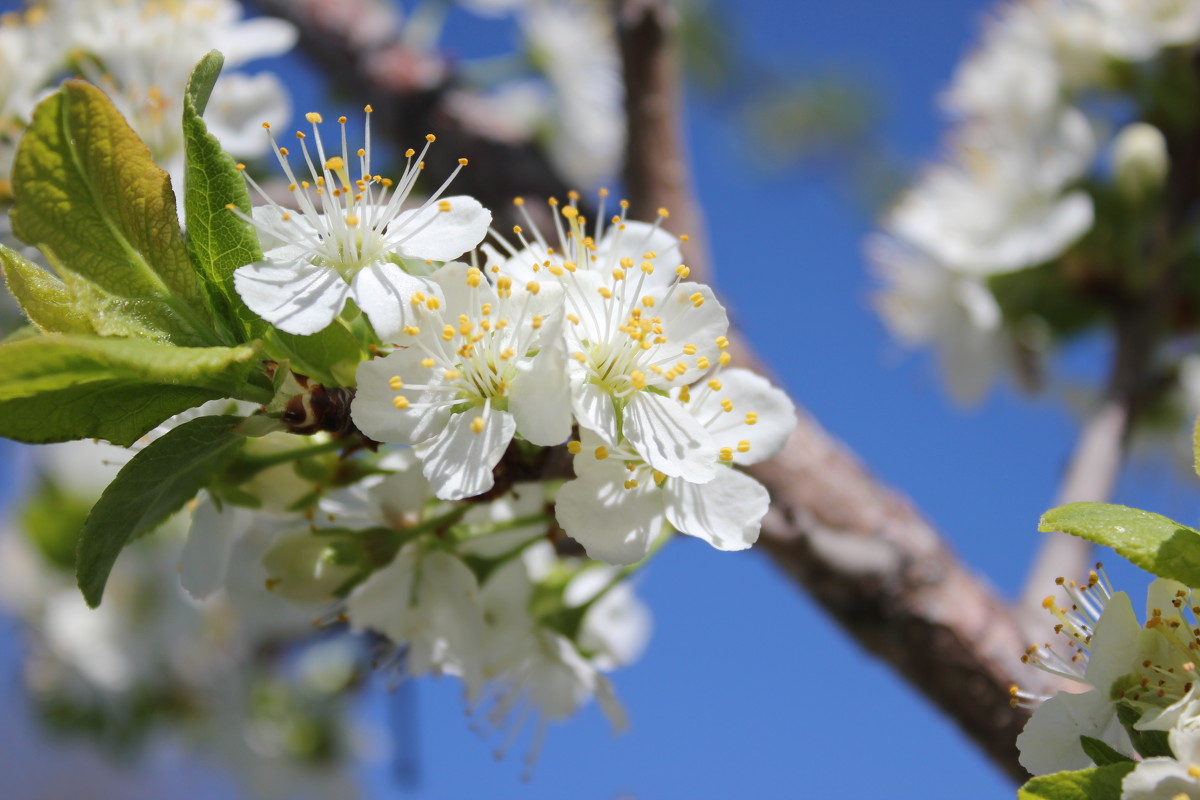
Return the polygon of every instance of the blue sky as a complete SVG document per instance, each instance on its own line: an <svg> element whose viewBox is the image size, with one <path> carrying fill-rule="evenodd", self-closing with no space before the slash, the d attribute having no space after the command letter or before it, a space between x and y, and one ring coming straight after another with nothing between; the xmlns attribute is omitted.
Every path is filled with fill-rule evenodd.
<svg viewBox="0 0 1200 800"><path fill-rule="evenodd" d="M454 683L425 682L417 688L419 784L401 792L384 763L363 771L372 797L404 796L432 800L479 798L609 799L886 797L890 800L999 800L1015 791L940 715L841 632L760 553L719 553L694 542L677 541L644 573L638 589L654 611L656 632L642 661L612 676L632 718L632 731L615 740L595 707L552 731L530 783L519 781L521 746L505 762L492 761L490 744L468 731ZM1037 543L1036 517L1049 506L1076 427L1071 414L1053 399L1029 399L1003 386L975 410L956 409L942 391L929 355L906 353L892 343L871 310L861 242L872 222L844 191L804 173L763 174L718 108L697 101L688 119L699 193L707 214L720 287L733 311L796 398L887 482L913 498L969 564L1011 596ZM871 85L884 105L880 138L907 167L935 156L943 127L935 98L976 35L987 4L978 0L814 3L785 0L740 0L731 5L732 32L765 60L792 71L841 66ZM1187 519L1194 516L1194 488L1163 465L1136 465L1119 487L1117 500ZM48 771L63 763L35 741L17 715L0 727L0 734L22 746L0 757L0 775L26 762ZM153 797L167 784L179 798L175 756L165 754L127 795ZM0 646L0 702L15 704L12 631ZM1086 342L1067 353L1066 364L1079 376L1094 374L1102 346ZM231 797L228 783L197 773L189 797ZM366 719L385 722L389 698L377 691L366 705ZM1136 598L1145 580L1119 568Z"/></svg>

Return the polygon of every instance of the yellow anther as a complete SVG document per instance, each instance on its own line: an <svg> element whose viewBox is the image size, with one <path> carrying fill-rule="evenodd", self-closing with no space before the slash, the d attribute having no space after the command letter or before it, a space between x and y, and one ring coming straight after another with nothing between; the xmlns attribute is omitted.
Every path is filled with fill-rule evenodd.
<svg viewBox="0 0 1200 800"><path fill-rule="evenodd" d="M335 156L328 159L325 163L325 168L334 172L344 169L345 165L344 160L339 156Z"/></svg>
<svg viewBox="0 0 1200 800"><path fill-rule="evenodd" d="M514 197L512 201L514 205L519 207L524 205L525 201L523 197Z"/></svg>
<svg viewBox="0 0 1200 800"><path fill-rule="evenodd" d="M510 359L515 355L515 351L510 348L505 348L500 354L500 358L506 361Z"/></svg>
<svg viewBox="0 0 1200 800"><path fill-rule="evenodd" d="M657 214L661 217L665 219L669 217L669 213L668 209L664 207L660 207L657 211Z"/></svg>
<svg viewBox="0 0 1200 800"><path fill-rule="evenodd" d="M482 316L486 317L490 315L492 308L492 303L486 302L481 305L480 311Z"/></svg>
<svg viewBox="0 0 1200 800"><path fill-rule="evenodd" d="M426 300L424 293L418 290L413 295L410 302L415 306L418 306Z"/></svg>
<svg viewBox="0 0 1200 800"><path fill-rule="evenodd" d="M730 354L726 351L727 352L721 352L718 359L719 366L727 366L731 362L732 358Z"/></svg>
<svg viewBox="0 0 1200 800"><path fill-rule="evenodd" d="M269 122L265 121L261 123L261 127L265 130L270 130L271 126Z"/></svg>
<svg viewBox="0 0 1200 800"><path fill-rule="evenodd" d="M402 329L403 333L410 336L418 336L420 333L420 327L413 325L405 325Z"/></svg>
<svg viewBox="0 0 1200 800"><path fill-rule="evenodd" d="M642 297L641 302L644 307L649 308L654 307L655 303L655 300L652 296L649 295Z"/></svg>
<svg viewBox="0 0 1200 800"><path fill-rule="evenodd" d="M389 387L394 391L400 391L403 387L403 383L402 379L398 376L394 376L389 379Z"/></svg>
<svg viewBox="0 0 1200 800"><path fill-rule="evenodd" d="M615 282L625 278L625 271L618 269L613 269L611 274Z"/></svg>
<svg viewBox="0 0 1200 800"><path fill-rule="evenodd" d="M695 355L697 348L695 344L685 344L683 348L683 353L686 355Z"/></svg>
<svg viewBox="0 0 1200 800"><path fill-rule="evenodd" d="M443 329L442 336L443 340L449 341L454 338L455 331L452 325L446 324Z"/></svg>
<svg viewBox="0 0 1200 800"><path fill-rule="evenodd" d="M482 279L482 273L477 267L472 267L467 270L466 277L466 281L467 285L474 288L479 286Z"/></svg>
<svg viewBox="0 0 1200 800"><path fill-rule="evenodd" d="M576 325L580 325L580 320L578 316L572 313L567 313L566 317L572 324Z"/></svg>
<svg viewBox="0 0 1200 800"><path fill-rule="evenodd" d="M685 279L690 275L690 269L685 265L682 264L675 268L676 273L680 278Z"/></svg>
<svg viewBox="0 0 1200 800"><path fill-rule="evenodd" d="M576 263L572 261L564 261L562 267L568 272L574 273L576 271L577 267Z"/></svg>
<svg viewBox="0 0 1200 800"><path fill-rule="evenodd" d="M572 354L572 358L581 363L587 363L587 358L583 352L577 351Z"/></svg>
<svg viewBox="0 0 1200 800"><path fill-rule="evenodd" d="M640 267L641 271L648 275L653 274L655 268L652 262L648 261L643 261Z"/></svg>
<svg viewBox="0 0 1200 800"><path fill-rule="evenodd" d="M749 440L739 440L737 447L737 451L741 453L745 453L749 451L751 446Z"/></svg>
<svg viewBox="0 0 1200 800"><path fill-rule="evenodd" d="M679 392L678 398L681 403L686 403L690 401L690 391L689 387L685 386Z"/></svg>
<svg viewBox="0 0 1200 800"><path fill-rule="evenodd" d="M658 470L654 470L652 473L652 477L656 483L660 484L666 479L666 475Z"/></svg>
<svg viewBox="0 0 1200 800"><path fill-rule="evenodd" d="M724 462L730 462L733 460L734 456L732 448L726 447L720 449L719 456L720 460Z"/></svg>
<svg viewBox="0 0 1200 800"><path fill-rule="evenodd" d="M602 460L607 458L609 454L605 446L602 445L595 448L594 455L597 460Z"/></svg>
<svg viewBox="0 0 1200 800"><path fill-rule="evenodd" d="M405 151L405 158L412 158L415 154L415 149L410 148Z"/></svg>
<svg viewBox="0 0 1200 800"><path fill-rule="evenodd" d="M443 375L443 379L448 381L457 379L460 377L460 373L456 370L452 369L447 369Z"/></svg>
<svg viewBox="0 0 1200 800"><path fill-rule="evenodd" d="M420 362L422 367L427 368L431 368L435 366L435 359L431 357L426 357Z"/></svg>
<svg viewBox="0 0 1200 800"><path fill-rule="evenodd" d="M552 275L556 277L560 277L564 274L564 270L560 267L556 265L549 265L548 270Z"/></svg>
<svg viewBox="0 0 1200 800"><path fill-rule="evenodd" d="M356 151L356 155L361 158L366 156L366 151L364 148L360 148Z"/></svg>
<svg viewBox="0 0 1200 800"><path fill-rule="evenodd" d="M630 373L629 379L634 389L640 390L645 388L646 384L646 378L645 373L639 370L635 370Z"/></svg>
<svg viewBox="0 0 1200 800"><path fill-rule="evenodd" d="M744 417L744 421L746 425L753 425L757 423L758 419L757 413L753 412L747 412Z"/></svg>
<svg viewBox="0 0 1200 800"><path fill-rule="evenodd" d="M244 163L239 163L235 165L235 169L239 171L243 171L247 168L246 167Z"/></svg>
<svg viewBox="0 0 1200 800"><path fill-rule="evenodd" d="M347 121L347 117L341 115L338 119L338 123L344 125Z"/></svg>
<svg viewBox="0 0 1200 800"><path fill-rule="evenodd" d="M373 111L373 106L369 104L368 104L364 106L364 112L367 113L372 113Z"/></svg>
<svg viewBox="0 0 1200 800"><path fill-rule="evenodd" d="M451 204L449 200L439 200L438 203L438 210L441 212L447 212L451 211Z"/></svg>
<svg viewBox="0 0 1200 800"><path fill-rule="evenodd" d="M581 442L576 440L572 440L567 442L567 448L569 453L573 454L577 454L581 452L582 448Z"/></svg>
<svg viewBox="0 0 1200 800"><path fill-rule="evenodd" d="M293 192L297 190L298 186L298 185L294 183L290 183L287 190Z"/></svg>
<svg viewBox="0 0 1200 800"><path fill-rule="evenodd" d="M721 406L725 412L731 412L733 409L733 404L732 400L728 398L724 398L721 402Z"/></svg>
<svg viewBox="0 0 1200 800"><path fill-rule="evenodd" d="M643 258L652 260L657 257L657 253L654 251L648 251L642 255Z"/></svg>
<svg viewBox="0 0 1200 800"><path fill-rule="evenodd" d="M627 209L630 204L628 200L624 199L619 201L619 206L623 209Z"/></svg>
<svg viewBox="0 0 1200 800"><path fill-rule="evenodd" d="M635 479L629 479L623 482L625 490L630 490L638 486L638 481Z"/></svg>
<svg viewBox="0 0 1200 800"><path fill-rule="evenodd" d="M1044 609L1049 610L1053 608L1055 604L1055 598L1051 595L1047 595L1043 600L1041 604Z"/></svg>
<svg viewBox="0 0 1200 800"><path fill-rule="evenodd" d="M306 120L311 123L316 124L323 122L322 116L316 112L308 112L305 116Z"/></svg>
<svg viewBox="0 0 1200 800"><path fill-rule="evenodd" d="M350 227L356 227L359 223L359 218L355 215L349 215L345 217L346 224Z"/></svg>
<svg viewBox="0 0 1200 800"><path fill-rule="evenodd" d="M710 366L710 362L708 358L703 356L697 358L696 363L698 369L703 370L707 370Z"/></svg>
<svg viewBox="0 0 1200 800"><path fill-rule="evenodd" d="M472 432L477 434L482 433L485 426L484 420L482 416L476 416L469 425Z"/></svg>
<svg viewBox="0 0 1200 800"><path fill-rule="evenodd" d="M729 343L727 337L723 336L720 336L715 339L715 342L718 347L718 349L723 350L729 347Z"/></svg>
<svg viewBox="0 0 1200 800"><path fill-rule="evenodd" d="M689 298L694 307L701 307L704 302L704 295L700 292L694 292Z"/></svg>
<svg viewBox="0 0 1200 800"><path fill-rule="evenodd" d="M427 142L432 143L436 141L436 137L434 134L430 133L425 136L425 138Z"/></svg>
<svg viewBox="0 0 1200 800"><path fill-rule="evenodd" d="M440 299L435 296L429 296L426 301L426 306L429 310L434 311L438 310L440 307Z"/></svg>
<svg viewBox="0 0 1200 800"><path fill-rule="evenodd" d="M393 398L393 405L396 409L401 410L406 409L409 405L409 400L404 395L399 395Z"/></svg>
<svg viewBox="0 0 1200 800"><path fill-rule="evenodd" d="M297 131L295 135L297 139L298 139L302 140L306 138L306 134L305 133L301 131Z"/></svg>
<svg viewBox="0 0 1200 800"><path fill-rule="evenodd" d="M236 210L236 208L235 204L231 203L227 203L225 207L228 210Z"/></svg>
<svg viewBox="0 0 1200 800"><path fill-rule="evenodd" d="M497 295L501 298L506 298L511 296L511 291L512 281L510 277L506 276L501 276L496 280Z"/></svg>
<svg viewBox="0 0 1200 800"><path fill-rule="evenodd" d="M534 315L531 320L531 325L534 330L538 330L542 327L544 320L541 315Z"/></svg>
<svg viewBox="0 0 1200 800"><path fill-rule="evenodd" d="M286 147L282 147L280 148L279 149L279 153L285 157L290 155L290 151Z"/></svg>
<svg viewBox="0 0 1200 800"><path fill-rule="evenodd" d="M573 206L568 205L568 206L563 207L561 212L563 216L569 219L575 219L579 214L578 209Z"/></svg>
<svg viewBox="0 0 1200 800"><path fill-rule="evenodd" d="M465 166L464 167L468 165L468 159L464 157L465 158L459 158L457 163L461 166Z"/></svg>
<svg viewBox="0 0 1200 800"><path fill-rule="evenodd" d="M602 297L606 299L612 299L612 292L606 287L599 287L597 290Z"/></svg>
<svg viewBox="0 0 1200 800"><path fill-rule="evenodd" d="M629 269L634 266L632 258L626 257L620 258L620 266L625 269Z"/></svg>
<svg viewBox="0 0 1200 800"><path fill-rule="evenodd" d="M536 295L540 292L540 285L535 281L529 281L526 285L526 290L530 293Z"/></svg>

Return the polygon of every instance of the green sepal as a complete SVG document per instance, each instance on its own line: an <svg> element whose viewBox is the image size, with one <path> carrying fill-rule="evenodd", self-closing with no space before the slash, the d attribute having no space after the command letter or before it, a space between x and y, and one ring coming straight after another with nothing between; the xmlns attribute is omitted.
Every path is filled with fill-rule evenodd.
<svg viewBox="0 0 1200 800"><path fill-rule="evenodd" d="M163 336L178 345L217 344L204 296L187 252L178 223L175 198L167 173L154 164L151 154L103 92L85 81L69 80L37 106L13 163L14 208L10 214L15 235L40 248L58 263L116 297L157 303L163 306Z"/></svg>
<svg viewBox="0 0 1200 800"><path fill-rule="evenodd" d="M201 116L224 59L215 49L201 60L192 74L184 99L183 124L185 153L184 210L187 225L186 248L202 280L201 284L224 338L230 342L244 342L261 336L268 329L268 324L247 308L236 291L232 275L237 268L261 260L262 254L256 230L230 209L231 205L247 216L251 215L251 203L244 179L235 162L209 131Z"/></svg>
<svg viewBox="0 0 1200 800"><path fill-rule="evenodd" d="M209 416L185 422L148 445L123 467L89 514L80 535L76 561L76 574L79 586L89 606L98 607L111 570L121 550L131 541L153 530L184 506L237 456L245 440L232 431L241 418L234 416Z"/></svg>
<svg viewBox="0 0 1200 800"><path fill-rule="evenodd" d="M257 361L257 348L250 346L231 348L184 348L137 340L48 334L0 344L0 435L28 443L44 443L97 437L126 447L171 416L210 400L231 397L261 402L267 393L246 382Z"/></svg>
<svg viewBox="0 0 1200 800"><path fill-rule="evenodd" d="M1173 756L1166 731L1156 730L1141 730L1135 727L1145 713L1128 702L1117 701L1115 707L1118 719L1128 734L1135 749L1142 758ZM1137 684L1141 679L1136 676L1127 676L1114 683L1112 690L1115 700L1118 693Z"/></svg>
<svg viewBox="0 0 1200 800"><path fill-rule="evenodd" d="M1117 553L1137 566L1161 577L1177 580L1189 586L1200 586L1200 532L1157 514L1124 506L1098 503L1075 503L1050 510L1042 516L1038 529L1043 532L1062 531L1114 549Z"/></svg>
<svg viewBox="0 0 1200 800"><path fill-rule="evenodd" d="M1080 735L1081 750L1098 766L1106 766L1114 764L1133 763L1133 759L1119 752L1103 741L1090 736Z"/></svg>
<svg viewBox="0 0 1200 800"><path fill-rule="evenodd" d="M1033 778L1018 790L1018 800L1120 800L1123 778L1134 769L1134 762L1128 762L1075 771L1056 773Z"/></svg>

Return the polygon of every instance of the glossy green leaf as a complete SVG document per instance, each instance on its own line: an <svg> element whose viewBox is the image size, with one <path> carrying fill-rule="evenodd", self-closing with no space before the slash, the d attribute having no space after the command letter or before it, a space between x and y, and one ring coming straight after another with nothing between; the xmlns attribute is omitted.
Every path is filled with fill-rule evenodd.
<svg viewBox="0 0 1200 800"><path fill-rule="evenodd" d="M260 335L269 326L243 304L234 286L233 273L238 267L260 260L262 255L256 230L227 207L232 205L248 216L251 211L251 204L244 180L233 159L225 153L200 116L224 59L214 50L200 62L192 76L184 102L183 122L185 141L184 209L187 222L186 246L203 279L203 285L218 322L228 341L245 342Z"/></svg>
<svg viewBox="0 0 1200 800"><path fill-rule="evenodd" d="M1033 778L1018 790L1018 800L1120 800L1122 779L1135 767L1133 761L1076 771L1062 772Z"/></svg>
<svg viewBox="0 0 1200 800"><path fill-rule="evenodd" d="M1190 586L1200 586L1200 532L1158 514L1118 505L1094 503L1076 503L1050 510L1043 515L1039 527L1040 532L1062 531L1112 548L1120 555L1136 565L1156 575L1180 581Z"/></svg>
<svg viewBox="0 0 1200 800"><path fill-rule="evenodd" d="M245 382L257 359L257 348L182 348L145 341L52 334L23 339L0 345L0 435L33 444L87 438L98 438L128 446L168 417L212 399L231 397L263 401L260 391Z"/></svg>
<svg viewBox="0 0 1200 800"><path fill-rule="evenodd" d="M287 360L292 371L305 375L326 386L354 386L356 370L364 355L358 340L340 320L336 321L318 333L307 336L299 336L272 329L265 338L265 348L268 354L277 361Z"/></svg>
<svg viewBox="0 0 1200 800"><path fill-rule="evenodd" d="M14 208L11 215L14 234L52 254L56 261L113 296L131 299L155 299L170 308L172 325L164 333L177 344L215 343L203 294L179 230L175 199L167 174L155 165L148 150L102 91L84 82L70 80L38 105L13 163Z"/></svg>
<svg viewBox="0 0 1200 800"><path fill-rule="evenodd" d="M77 584L91 607L99 606L107 579L120 552L130 541L154 529L179 510L210 482L215 475L236 457L245 439L231 431L242 418L231 416L210 416L191 420L170 431L141 450L118 474L91 511L80 534L76 564Z"/></svg>
<svg viewBox="0 0 1200 800"><path fill-rule="evenodd" d="M1100 739L1080 735L1081 750L1098 766L1105 766L1114 764L1131 763L1133 759L1118 751Z"/></svg>

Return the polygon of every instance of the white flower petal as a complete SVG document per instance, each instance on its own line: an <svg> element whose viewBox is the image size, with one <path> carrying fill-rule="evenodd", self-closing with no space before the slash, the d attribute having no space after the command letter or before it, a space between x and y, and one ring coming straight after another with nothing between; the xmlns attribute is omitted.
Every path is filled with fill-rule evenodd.
<svg viewBox="0 0 1200 800"><path fill-rule="evenodd" d="M718 378L722 386L721 391L707 391L703 388L692 389L693 398L686 407L698 419L702 421L720 446L730 446L734 451L734 464L752 464L770 458L781 450L796 425L794 406L786 393L771 384L766 378L741 368L731 368L720 371ZM733 410L726 413L720 403L724 399L731 401ZM749 442L749 449L744 453L735 446L742 441ZM746 424L747 413L755 415L753 424ZM671 396L678 397L678 389Z"/></svg>
<svg viewBox="0 0 1200 800"><path fill-rule="evenodd" d="M439 499L456 500L481 494L494 486L492 470L502 457L516 430L516 424L511 414L492 410L486 418L484 428L477 434L471 427L478 414L474 409L451 415L441 434L413 447L422 462L423 471Z"/></svg>
<svg viewBox="0 0 1200 800"><path fill-rule="evenodd" d="M449 405L428 410L417 407L398 409L394 404L395 397L403 395L414 406L426 402L432 395L423 391L408 392L402 388L399 392L391 388L391 378L398 377L409 383L422 383L429 375L429 370L421 366L423 354L414 348L396 350L384 358L378 358L360 363L356 371L357 391L351 407L351 415L357 427L368 436L378 441L399 444L416 444L437 435L443 428L450 415Z"/></svg>
<svg viewBox="0 0 1200 800"><path fill-rule="evenodd" d="M350 287L334 269L298 262L285 265L263 261L238 268L234 274L235 288L248 307L262 318L281 330L296 335L308 335L319 332L329 325L342 310Z"/></svg>
<svg viewBox="0 0 1200 800"><path fill-rule="evenodd" d="M1189 772L1189 765L1171 758L1157 757L1143 760L1124 778L1122 785L1121 800L1178 800L1182 797L1191 800L1200 800L1200 784Z"/></svg>
<svg viewBox="0 0 1200 800"><path fill-rule="evenodd" d="M407 274L396 264L389 262L381 262L366 266L355 275L351 286L352 296L356 304L367 316L380 339L386 342L394 341L399 337L405 324L410 302L414 294L419 291L436 295L437 289L427 280Z"/></svg>
<svg viewBox="0 0 1200 800"><path fill-rule="evenodd" d="M455 196L446 198L423 208L401 213L394 224L399 232L393 241L389 238L389 244L405 257L424 259L435 261L450 261L475 248L483 239L491 222L491 213L471 196ZM449 203L449 211L440 211L441 203Z"/></svg>
<svg viewBox="0 0 1200 800"><path fill-rule="evenodd" d="M615 410L611 396L596 384L574 381L572 387L572 409L579 424L582 428L595 432L606 444L615 444L618 438Z"/></svg>
<svg viewBox="0 0 1200 800"><path fill-rule="evenodd" d="M1083 693L1075 694L1061 692L1040 705L1017 739L1020 764L1035 776L1067 770L1082 769L1092 765L1092 761L1080 748L1080 735L1101 739L1123 753L1132 753L1127 736L1116 719L1114 708L1106 691L1094 690Z"/></svg>
<svg viewBox="0 0 1200 800"><path fill-rule="evenodd" d="M719 550L731 551L747 549L758 539L761 521L769 508L769 495L765 488L754 479L731 468L721 468L713 480L701 485L670 478L665 486L667 520L680 532L703 539Z"/></svg>
<svg viewBox="0 0 1200 800"><path fill-rule="evenodd" d="M613 564L629 564L637 562L648 553L650 545L662 530L664 519L662 490L653 485L640 484L632 489L626 489L624 485L628 472L620 462L610 464L607 460L561 486L556 499L556 517L563 529L586 549L589 557Z"/></svg>
<svg viewBox="0 0 1200 800"><path fill-rule="evenodd" d="M714 478L717 446L709 432L674 399L645 391L632 392L624 411L623 432L627 440L644 460L653 468L671 477L678 477L694 483L704 483Z"/></svg>
<svg viewBox="0 0 1200 800"><path fill-rule="evenodd" d="M570 395L567 378L565 353L560 343L556 342L533 359L522 361L518 367L518 377L514 379L508 393L511 411L516 421L517 429L524 438L536 445L549 446L560 444L570 436L572 421Z"/></svg>
<svg viewBox="0 0 1200 800"><path fill-rule="evenodd" d="M220 509L206 496L193 510L192 523L181 555L180 568L181 585L193 597L200 600L207 598L223 585L235 539L245 532L248 513L231 507Z"/></svg>

